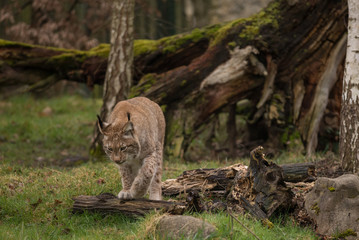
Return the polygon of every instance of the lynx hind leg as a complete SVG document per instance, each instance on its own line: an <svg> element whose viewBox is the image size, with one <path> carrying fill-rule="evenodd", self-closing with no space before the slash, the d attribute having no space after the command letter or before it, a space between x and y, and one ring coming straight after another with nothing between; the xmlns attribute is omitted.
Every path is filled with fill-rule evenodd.
<svg viewBox="0 0 359 240"><path fill-rule="evenodd" d="M162 174L162 167L160 166L157 170L151 181L149 192L149 199L152 200L162 200L162 191L161 186L162 180L161 182Z"/></svg>

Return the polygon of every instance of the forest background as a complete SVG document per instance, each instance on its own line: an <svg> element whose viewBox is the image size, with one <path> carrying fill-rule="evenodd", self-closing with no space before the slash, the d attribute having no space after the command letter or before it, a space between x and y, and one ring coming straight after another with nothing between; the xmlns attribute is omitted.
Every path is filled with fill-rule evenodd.
<svg viewBox="0 0 359 240"><path fill-rule="evenodd" d="M5 196L16 198L19 204L10 204L8 200L2 199L1 217L5 236L10 235L14 237L27 235L34 236L44 234L48 236L76 235L85 236L89 227L97 225L96 234L102 235L103 231L108 231L110 235L124 231L114 226L117 220L111 218L99 224L100 216L85 215L86 221L80 217L72 218L72 222L65 223L68 216L66 210L71 204L69 197L84 192L88 194L97 194L102 191L112 192L119 188L113 180L104 176L115 176L113 169L105 167L109 163L97 165L92 163L82 164L88 160L87 154L95 119L93 118L99 109L102 93L101 87L96 85L91 87L73 82L61 81L45 91L36 92L35 97L27 95L13 98L1 102L2 124L3 128L0 134L0 159L6 163L2 167ZM0 19L0 38L15 41L56 47L88 50L102 43L108 43L110 38L111 2L103 1L23 1L1 2ZM184 0L172 1L136 1L135 18L135 39L157 39L178 33L187 32L197 28L249 16L261 10L269 1L226 1ZM208 143L206 138L199 142L207 149L212 147L214 151L204 157L203 151L189 151L190 155L184 156L179 149L174 148L171 154L177 158L186 158L197 163L182 162L182 166L176 166L169 160L165 169L169 173L163 177L174 177L186 169L207 166L217 166L231 158L247 157L249 149L262 142L260 128L252 143L235 142L237 149L235 155L230 152L227 126L230 109L225 109L224 113L217 115L215 140ZM298 132L286 129L287 133L282 134L281 144L290 152L283 153L280 149L267 149L268 156L273 156L278 163L302 161L306 158L303 154L305 148ZM332 112L326 112L325 119L330 127L321 129L321 136L325 136L320 142L317 150L326 152L326 155L314 155L315 161L324 160L328 163L335 162L337 156L331 152L338 152L338 116L331 116ZM69 171L43 168L34 171L30 169L21 170L23 165L32 166L80 166ZM42 198L24 191L25 187L32 189L34 193L43 191L40 187L49 188ZM242 101L236 106L239 111L253 107L248 101ZM70 109L81 108L75 122L68 120L74 117ZM95 100L88 102L72 94L89 97L95 96ZM46 99L50 96L57 95L59 92L66 92L65 97ZM76 225L83 221L87 223L81 231L76 230ZM53 188L64 188L68 187L74 189L68 193ZM74 175L73 183L69 184L65 183L69 175ZM307 238L311 238L311 232L299 230L299 234L308 234ZM47 229L40 227L44 222L44 217L48 220ZM245 121L239 119L237 127L245 125ZM77 182L88 181L87 186L80 186ZM89 177L85 175L88 169L94 169ZM19 213L34 210L35 215ZM36 186L41 180L45 180L44 186ZM18 233L11 232L13 227L19 229ZM29 112L21 113L24 105ZM49 205L54 207L50 212L47 208ZM216 160L205 163L200 161L206 160ZM33 230L29 229L33 225L38 226ZM223 234L228 234L223 226ZM17 148L22 150L22 154L18 153ZM106 224L105 230L99 230ZM269 233L264 230L263 236ZM130 236L134 233L125 232ZM291 231L289 226L285 231ZM274 235L284 230L280 229Z"/></svg>

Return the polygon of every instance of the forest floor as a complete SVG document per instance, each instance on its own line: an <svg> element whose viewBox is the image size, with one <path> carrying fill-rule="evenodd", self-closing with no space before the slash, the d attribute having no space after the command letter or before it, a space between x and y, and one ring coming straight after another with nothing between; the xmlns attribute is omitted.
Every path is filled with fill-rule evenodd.
<svg viewBox="0 0 359 240"><path fill-rule="evenodd" d="M97 195L104 192L117 194L121 188L120 177L115 166L107 158L97 162L88 161L88 150L97 114L101 105L101 99L85 98L73 95L50 98L37 98L27 95L0 101L0 239L141 239L146 238L151 239L155 237L149 227L158 214L153 213L137 220L117 215L109 215L105 216L92 213L72 214L71 209L73 202L72 198L79 195ZM275 228L269 229L249 216L237 216L247 226L261 239L317 239L312 229L299 226L290 216L283 216L273 219ZM195 215L217 226L218 232L210 239L255 239L239 225L234 224L233 228L228 227L230 219L226 213L204 213ZM165 159L163 180L179 176L183 171L198 168L213 168L225 166L240 162L247 165L249 160L246 158L233 161L206 161L191 163L176 159ZM317 162L318 176L329 176L334 177L342 173L337 160L337 156L332 154L321 154L310 160ZM279 164L305 161L304 157L297 153L285 152L271 160Z"/></svg>

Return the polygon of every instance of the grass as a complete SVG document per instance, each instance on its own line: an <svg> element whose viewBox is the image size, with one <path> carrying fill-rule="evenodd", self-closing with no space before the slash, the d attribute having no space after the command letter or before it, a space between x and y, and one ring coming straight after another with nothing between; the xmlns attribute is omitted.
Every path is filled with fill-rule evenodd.
<svg viewBox="0 0 359 240"><path fill-rule="evenodd" d="M120 177L115 166L108 161L98 162L85 162L73 167L62 167L61 161L71 156L86 156L95 120L95 116L99 109L101 101L73 96L65 96L49 99L36 99L30 96L21 96L6 100L0 101L0 239L151 239L155 237L150 229L151 224L158 214L154 213L140 219L135 220L124 216L112 215L105 216L91 213L77 214L72 214L70 210L73 204L72 197L80 195L95 195L105 192L117 194L121 188L120 183ZM262 239L315 239L314 233L307 229L300 228L292 220L285 216L277 221L274 228L268 229L259 222L248 216L238 216L241 221ZM218 232L210 239L255 239L238 224L234 223L233 230L229 226L229 217L224 213L213 214L206 213L195 215L217 226ZM164 172L163 179L175 178L185 170L203 167L209 168L232 164L233 162L222 163L217 161L190 163L166 159L164 163ZM49 115L42 112L48 106L53 112Z"/></svg>
<svg viewBox="0 0 359 240"><path fill-rule="evenodd" d="M13 98L7 101L0 101L0 160L14 164L19 164L27 166L52 165L61 165L61 161L72 156L86 156L89 148L89 144L96 119L97 114L101 105L101 101L92 99L84 99L78 96L67 96L60 99L57 98L36 100L32 97L26 95ZM46 113L46 108L51 112Z"/></svg>

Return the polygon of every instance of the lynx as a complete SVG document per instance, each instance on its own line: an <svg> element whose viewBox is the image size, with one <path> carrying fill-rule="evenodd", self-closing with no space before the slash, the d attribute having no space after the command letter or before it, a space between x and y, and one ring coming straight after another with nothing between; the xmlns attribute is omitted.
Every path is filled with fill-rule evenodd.
<svg viewBox="0 0 359 240"><path fill-rule="evenodd" d="M114 162L118 165L121 177L123 189L119 192L118 197L121 199L130 199L143 197L149 191L149 199L154 200L162 200L161 184L162 168L163 148L165 132L165 119L161 109L155 102L143 97L137 97L127 100L118 102L110 116L108 122L102 121L98 115L98 126L99 130L103 135L103 146L106 153L110 158Z"/></svg>

